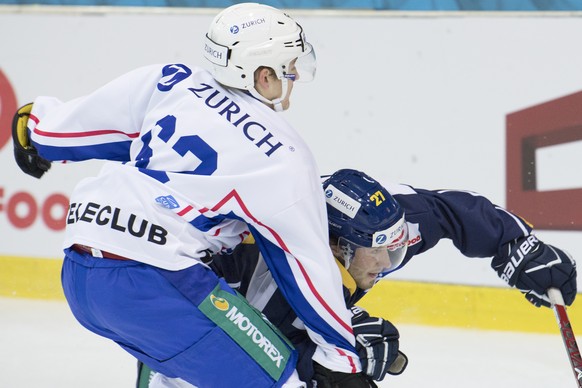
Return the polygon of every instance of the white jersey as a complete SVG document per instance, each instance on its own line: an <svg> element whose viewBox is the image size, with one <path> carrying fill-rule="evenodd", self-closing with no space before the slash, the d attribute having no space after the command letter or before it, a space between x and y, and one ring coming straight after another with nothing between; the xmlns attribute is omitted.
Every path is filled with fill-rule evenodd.
<svg viewBox="0 0 582 388"><path fill-rule="evenodd" d="M65 249L75 243L85 245L169 270L178 270L194 265L202 265L200 259L210 253L225 252L239 244L249 232L253 233L278 284L294 309L305 323L318 349L314 359L330 369L346 372L360 371L360 364L354 345L350 314L343 299L341 277L329 248L325 204L317 167L310 151L298 134L278 114L245 92L222 87L205 70L175 64L147 66L122 76L87 96L65 103L51 97L40 97L35 100L29 126L33 143L41 155L50 160L69 160L106 159L124 163L106 163L98 177L83 179L73 192L67 218Z"/></svg>

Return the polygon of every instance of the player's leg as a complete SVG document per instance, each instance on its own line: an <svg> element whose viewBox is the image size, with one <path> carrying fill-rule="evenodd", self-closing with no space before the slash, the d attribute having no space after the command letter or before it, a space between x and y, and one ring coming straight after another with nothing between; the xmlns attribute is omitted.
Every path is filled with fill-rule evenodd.
<svg viewBox="0 0 582 388"><path fill-rule="evenodd" d="M194 385L253 387L279 386L288 379L294 369L296 355L274 329L240 297L225 284L219 281L212 271L202 266L196 266L178 272L164 271L138 262L100 259L74 252L68 252L63 267L63 285L67 299L75 316L88 329L113 340L145 364L169 377L180 377Z"/></svg>

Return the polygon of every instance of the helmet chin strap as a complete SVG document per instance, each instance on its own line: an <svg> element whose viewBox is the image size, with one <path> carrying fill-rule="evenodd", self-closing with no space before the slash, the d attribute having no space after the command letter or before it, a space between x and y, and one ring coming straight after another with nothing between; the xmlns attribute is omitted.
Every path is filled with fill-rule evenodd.
<svg viewBox="0 0 582 388"><path fill-rule="evenodd" d="M265 103L273 106L273 109L277 112L282 112L283 110L282 102L287 94L288 86L288 78L281 78L282 86L282 92L280 97L272 100L270 100L261 95L254 87L248 90L252 96Z"/></svg>

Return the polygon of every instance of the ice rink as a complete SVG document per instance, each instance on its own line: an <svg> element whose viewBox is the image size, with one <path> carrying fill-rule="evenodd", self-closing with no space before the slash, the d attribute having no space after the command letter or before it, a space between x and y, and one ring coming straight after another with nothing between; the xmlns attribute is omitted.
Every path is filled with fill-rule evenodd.
<svg viewBox="0 0 582 388"><path fill-rule="evenodd" d="M389 376L379 386L383 388L415 388L427 386L433 388L520 388L575 388L576 384L559 334L553 335L540 335L400 325L401 338L401 349L409 356L409 367L402 376ZM0 388L130 388L135 386L135 361L114 344L87 331L75 321L64 302L33 301L22 299L0 298Z"/></svg>

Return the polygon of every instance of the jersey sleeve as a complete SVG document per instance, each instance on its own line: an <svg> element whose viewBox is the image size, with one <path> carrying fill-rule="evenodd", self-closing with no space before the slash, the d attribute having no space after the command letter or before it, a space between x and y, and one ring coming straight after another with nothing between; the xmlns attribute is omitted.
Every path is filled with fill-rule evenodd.
<svg viewBox="0 0 582 388"><path fill-rule="evenodd" d="M80 161L92 159L111 160L124 162L130 160L130 148L133 140L139 137L143 116L152 93L161 76L161 67L153 65L135 70L112 81L88 95L64 103L55 97L40 96L35 99L28 125L31 141L43 158L53 161Z"/></svg>
<svg viewBox="0 0 582 388"><path fill-rule="evenodd" d="M458 250L467 257L491 257L498 254L503 245L521 236L526 236L531 233L533 227L523 219L500 206L494 204L482 195L473 192L453 190L429 190L400 186L400 188L393 187L391 192L404 210L411 234L405 262L414 255L424 252L433 247L442 239L450 239Z"/></svg>
<svg viewBox="0 0 582 388"><path fill-rule="evenodd" d="M345 303L341 275L329 247L327 232L327 222L323 194L320 186L315 186L298 202L265 220L265 224L271 228L267 230L261 226L252 226L251 230L269 269L282 294L304 324L311 339L317 346L313 359L329 369L353 374L362 368L355 349L355 341L351 324L351 314Z"/></svg>

